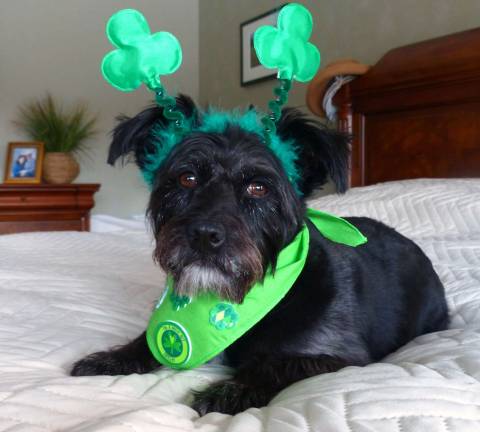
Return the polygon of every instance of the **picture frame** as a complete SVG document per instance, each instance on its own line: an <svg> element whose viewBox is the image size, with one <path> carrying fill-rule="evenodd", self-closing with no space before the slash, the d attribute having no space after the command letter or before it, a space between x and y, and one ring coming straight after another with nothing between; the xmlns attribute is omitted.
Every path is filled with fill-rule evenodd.
<svg viewBox="0 0 480 432"><path fill-rule="evenodd" d="M253 37L254 33L260 26L267 25L276 25L279 12L284 5L282 5L262 14L240 24L240 56L241 60L240 83L242 87L246 86L276 77L277 73L272 69L268 69L261 65L256 55L253 43Z"/></svg>
<svg viewBox="0 0 480 432"><path fill-rule="evenodd" d="M10 142L8 145L4 177L4 183L9 184L37 184L41 183L42 175L42 170L44 154L44 144L41 142Z"/></svg>

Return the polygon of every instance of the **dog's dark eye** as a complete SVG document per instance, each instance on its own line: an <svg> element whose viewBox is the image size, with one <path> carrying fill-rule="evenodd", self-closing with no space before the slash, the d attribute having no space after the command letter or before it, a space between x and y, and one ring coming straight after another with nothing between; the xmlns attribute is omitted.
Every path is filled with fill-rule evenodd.
<svg viewBox="0 0 480 432"><path fill-rule="evenodd" d="M268 190L266 186L262 183L258 182L251 182L247 187L247 192L250 196L259 198L264 196L267 194Z"/></svg>
<svg viewBox="0 0 480 432"><path fill-rule="evenodd" d="M192 173L191 172L187 172L180 175L179 180L180 185L186 188L193 188L197 186L197 180L196 176Z"/></svg>

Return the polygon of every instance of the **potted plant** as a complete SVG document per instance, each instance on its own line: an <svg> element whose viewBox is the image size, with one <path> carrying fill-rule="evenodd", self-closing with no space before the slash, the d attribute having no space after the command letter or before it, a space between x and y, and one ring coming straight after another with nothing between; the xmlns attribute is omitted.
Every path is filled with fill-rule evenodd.
<svg viewBox="0 0 480 432"><path fill-rule="evenodd" d="M97 121L96 117L90 114L86 106L82 104L77 104L68 110L63 110L49 93L43 99L31 102L20 107L18 117L14 123L35 141L43 141L45 148L45 156L43 164L43 179L48 183L60 184L73 182L80 172L80 167L74 156L80 153L88 153L87 140L96 134L95 127Z"/></svg>

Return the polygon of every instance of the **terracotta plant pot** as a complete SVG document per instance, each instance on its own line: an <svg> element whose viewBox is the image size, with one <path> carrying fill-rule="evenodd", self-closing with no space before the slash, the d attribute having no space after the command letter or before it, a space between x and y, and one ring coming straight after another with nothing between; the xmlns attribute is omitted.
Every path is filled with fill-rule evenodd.
<svg viewBox="0 0 480 432"><path fill-rule="evenodd" d="M45 155L43 165L43 178L46 183L55 184L67 184L73 182L80 172L80 167L78 163L70 153L56 152L47 152Z"/></svg>

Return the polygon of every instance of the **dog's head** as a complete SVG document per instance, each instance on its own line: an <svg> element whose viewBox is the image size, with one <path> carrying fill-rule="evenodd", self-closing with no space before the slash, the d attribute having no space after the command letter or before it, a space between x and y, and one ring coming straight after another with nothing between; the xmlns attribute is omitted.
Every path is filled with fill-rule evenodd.
<svg viewBox="0 0 480 432"><path fill-rule="evenodd" d="M201 291L210 291L229 301L241 302L253 284L262 279L269 264L274 268L278 254L295 236L302 227L304 216L304 200L313 190L331 178L340 193L347 187L348 141L344 136L326 129L294 109L285 109L278 124L277 134L282 140L295 142L297 156L296 164L301 177L295 190L279 160L259 136L233 124L220 133L204 132L192 132L176 145L154 173L148 212L156 239L155 258L165 270L174 277L176 294L194 296ZM114 131L108 162L113 164L118 157L133 153L138 166L144 170L154 149L152 142L152 129L167 125L162 108L152 107L131 118L123 118ZM182 96L177 99L177 106L192 123L201 125L202 119L190 98Z"/></svg>

